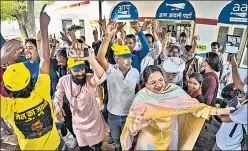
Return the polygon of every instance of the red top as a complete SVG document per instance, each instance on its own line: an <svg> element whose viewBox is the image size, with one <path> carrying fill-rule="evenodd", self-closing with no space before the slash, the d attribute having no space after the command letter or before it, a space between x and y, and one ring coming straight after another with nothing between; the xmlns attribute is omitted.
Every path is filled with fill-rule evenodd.
<svg viewBox="0 0 248 151"><path fill-rule="evenodd" d="M204 97L207 98L207 104L211 106L215 106L218 90L219 84L219 80L217 75L213 72L211 72L203 74L203 79L202 92Z"/></svg>

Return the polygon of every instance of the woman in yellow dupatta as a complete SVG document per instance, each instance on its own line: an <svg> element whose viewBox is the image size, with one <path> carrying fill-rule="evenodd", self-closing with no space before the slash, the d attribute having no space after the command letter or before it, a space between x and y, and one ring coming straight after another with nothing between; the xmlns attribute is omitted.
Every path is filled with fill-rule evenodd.
<svg viewBox="0 0 248 151"><path fill-rule="evenodd" d="M233 108L218 109L199 103L196 99L192 98L181 88L173 84L169 84L165 82L161 69L158 67L153 65L147 67L144 71L143 76L146 87L138 92L131 107L120 139L121 139L122 150L129 150L132 146L134 135L138 137L135 150L192 150L196 140L204 123L205 119L208 119L210 115L217 115L228 114Z"/></svg>

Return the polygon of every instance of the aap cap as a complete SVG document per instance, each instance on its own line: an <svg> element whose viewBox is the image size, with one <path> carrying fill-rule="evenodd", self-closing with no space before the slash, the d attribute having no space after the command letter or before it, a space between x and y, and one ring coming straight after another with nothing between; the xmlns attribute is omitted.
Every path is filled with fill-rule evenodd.
<svg viewBox="0 0 248 151"><path fill-rule="evenodd" d="M128 46L127 45L123 45L113 44L112 47L111 47L114 52L114 55L117 56L121 56L125 58L130 58L134 56L131 52Z"/></svg>
<svg viewBox="0 0 248 151"><path fill-rule="evenodd" d="M24 63L19 63L11 65L10 65L4 73L3 76L3 80L5 88L11 91L18 91L22 90L27 87L28 84L30 83L31 77L30 71L27 68Z"/></svg>
<svg viewBox="0 0 248 151"><path fill-rule="evenodd" d="M83 68L88 68L88 67L85 63L84 61L77 60L74 58L69 58L67 62L68 68L70 68L74 70L79 70Z"/></svg>

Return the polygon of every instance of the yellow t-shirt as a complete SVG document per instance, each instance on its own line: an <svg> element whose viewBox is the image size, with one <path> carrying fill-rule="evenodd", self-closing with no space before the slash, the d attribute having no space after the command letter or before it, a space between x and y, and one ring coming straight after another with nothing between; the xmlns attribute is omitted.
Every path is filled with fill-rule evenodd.
<svg viewBox="0 0 248 151"><path fill-rule="evenodd" d="M57 131L54 119L54 114L52 108L52 102L50 92L50 79L49 75L45 74L40 74L37 81L36 85L29 98L6 98L1 96L1 117L5 118L12 125L15 132L18 138L19 143L21 150L55 150L59 145L60 141L60 137Z"/></svg>

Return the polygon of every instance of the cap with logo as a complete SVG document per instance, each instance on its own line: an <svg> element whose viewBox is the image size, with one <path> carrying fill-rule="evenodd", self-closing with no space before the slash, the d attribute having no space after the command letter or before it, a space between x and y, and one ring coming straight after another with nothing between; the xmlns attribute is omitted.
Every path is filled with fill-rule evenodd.
<svg viewBox="0 0 248 151"><path fill-rule="evenodd" d="M3 80L5 88L11 91L18 91L22 90L27 87L30 82L31 78L31 76L30 72L27 67L26 67L24 63L19 63L11 65L10 65L4 73L3 76Z"/></svg>
<svg viewBox="0 0 248 151"><path fill-rule="evenodd" d="M74 70L79 70L83 68L88 68L88 66L86 65L84 61L78 60L74 58L69 58L67 62L68 68L70 68Z"/></svg>
<svg viewBox="0 0 248 151"><path fill-rule="evenodd" d="M117 56L121 56L125 58L130 58L134 56L131 52L128 46L127 45L123 45L113 44L112 47L111 47L114 52L114 55Z"/></svg>

